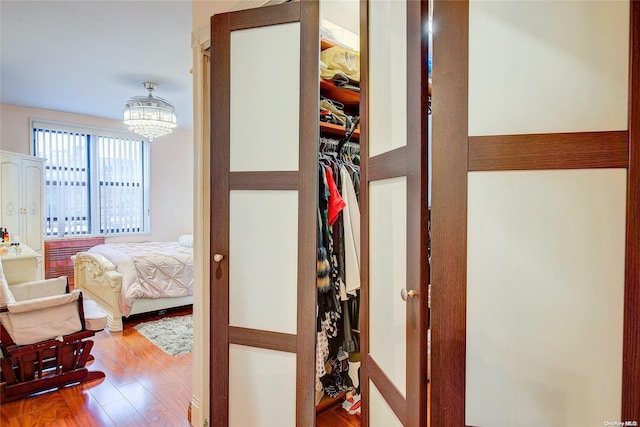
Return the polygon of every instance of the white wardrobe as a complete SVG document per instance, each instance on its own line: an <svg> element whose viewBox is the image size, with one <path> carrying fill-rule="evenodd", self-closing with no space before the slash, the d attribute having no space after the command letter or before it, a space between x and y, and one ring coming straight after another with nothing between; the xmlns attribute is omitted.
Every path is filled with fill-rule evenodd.
<svg viewBox="0 0 640 427"><path fill-rule="evenodd" d="M45 159L14 153L2 151L0 155L0 227L8 229L12 241L18 240L31 248L40 255L44 256L44 219L42 210L44 194L44 165Z"/></svg>

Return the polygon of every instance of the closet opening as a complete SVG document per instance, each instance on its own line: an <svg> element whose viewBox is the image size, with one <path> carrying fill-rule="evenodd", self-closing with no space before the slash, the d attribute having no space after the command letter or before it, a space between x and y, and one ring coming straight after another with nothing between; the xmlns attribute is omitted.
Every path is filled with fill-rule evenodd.
<svg viewBox="0 0 640 427"><path fill-rule="evenodd" d="M316 426L361 426L361 400L364 374L361 370L369 342L361 355L363 321L361 307L361 254L361 247L360 217L369 213L361 198L361 188L367 185L366 178L361 181L361 160L360 122L368 119L369 108L363 104L360 85L361 10L357 2L321 2L321 30L318 165L318 217L316 366L315 367ZM433 4L430 0L423 12L429 15L417 19L427 21L420 45L422 78L420 98L420 142L415 140L410 144L424 144L422 164L428 169L426 180L421 186L424 196L420 215L427 218L421 233L428 235L419 240L427 242L427 250L420 255L430 266L431 254L431 134L432 38ZM420 305L425 326L426 356L422 357L427 377L424 418L429 426L430 366L430 280L427 272L427 284L420 292L426 303ZM396 4L386 11L400 21L407 20L407 26L416 24L409 16L416 9L407 9L405 14ZM378 55L382 52L402 61L402 56L395 57L394 49L403 49L390 41L388 47L374 46ZM400 67L389 72L389 78L409 75L414 72ZM393 150L395 142L387 148L376 147L373 152L363 151L363 155L376 155ZM415 27L407 28L407 55L411 54L410 39ZM391 120L403 120L410 125L411 114L405 117L395 116ZM389 101L394 102L398 100L393 94L393 85L389 85ZM416 80L408 80L407 98ZM401 286L399 282L392 285L415 289L409 282ZM372 38L364 42L380 44L380 39ZM364 393L376 393L373 386ZM407 129L407 138L416 137ZM400 300L401 295L394 293L392 298ZM371 117L372 125L374 120L380 120L380 116ZM405 313L404 305L396 313ZM379 79L380 69L367 72L376 72ZM371 23L379 26L384 20ZM407 210L407 217L415 213Z"/></svg>
<svg viewBox="0 0 640 427"><path fill-rule="evenodd" d="M211 413L217 424L276 425L358 426L373 421L382 425L425 425L427 420L428 246L427 128L428 124L426 18L427 2L367 1L292 2L212 16L212 66L211 153L211 254L215 254L211 270L211 343L211 375L220 380L210 382ZM279 394L272 393L274 377L281 385Z"/></svg>
<svg viewBox="0 0 640 427"><path fill-rule="evenodd" d="M317 303L315 395L317 426L360 426L361 404L360 373L360 213L359 201L360 179L360 65L359 4L355 2L323 2L321 12L319 128L318 155Z"/></svg>

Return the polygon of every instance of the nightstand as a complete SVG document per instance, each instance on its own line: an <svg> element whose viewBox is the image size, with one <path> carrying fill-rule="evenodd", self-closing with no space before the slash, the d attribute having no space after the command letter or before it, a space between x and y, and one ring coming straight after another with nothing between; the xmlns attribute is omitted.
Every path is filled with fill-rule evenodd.
<svg viewBox="0 0 640 427"><path fill-rule="evenodd" d="M6 279L9 284L14 284L43 279L42 256L26 245L20 243L21 252L15 255L11 249L7 253L0 256L4 272Z"/></svg>

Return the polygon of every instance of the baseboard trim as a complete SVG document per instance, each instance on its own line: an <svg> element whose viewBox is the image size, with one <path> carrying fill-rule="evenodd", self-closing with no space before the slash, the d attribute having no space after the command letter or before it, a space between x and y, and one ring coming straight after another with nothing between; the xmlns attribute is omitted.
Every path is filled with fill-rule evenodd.
<svg viewBox="0 0 640 427"><path fill-rule="evenodd" d="M192 394L191 403L190 401L189 421L192 426L203 426L208 425L208 421L205 425L206 418L203 414L202 408L198 397Z"/></svg>

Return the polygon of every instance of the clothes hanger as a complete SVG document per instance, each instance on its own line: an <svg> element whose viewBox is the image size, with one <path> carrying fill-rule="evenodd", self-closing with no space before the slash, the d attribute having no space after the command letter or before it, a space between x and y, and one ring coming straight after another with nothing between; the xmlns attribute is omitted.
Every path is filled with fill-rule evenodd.
<svg viewBox="0 0 640 427"><path fill-rule="evenodd" d="M340 154L342 153L342 150L347 142L349 142L352 136L355 131L360 120L360 116L356 117L352 123L348 115L347 120L346 133L344 138L340 140L337 149L337 153Z"/></svg>

